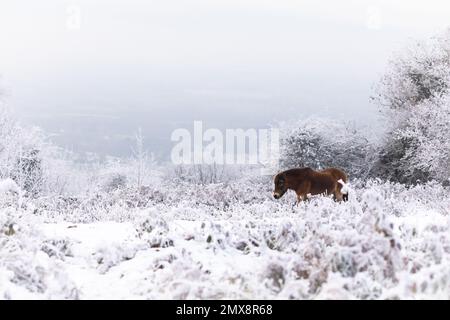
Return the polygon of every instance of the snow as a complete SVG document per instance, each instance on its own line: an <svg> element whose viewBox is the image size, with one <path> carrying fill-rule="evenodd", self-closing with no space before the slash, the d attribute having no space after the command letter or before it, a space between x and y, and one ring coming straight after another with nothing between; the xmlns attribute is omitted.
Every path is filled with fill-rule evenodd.
<svg viewBox="0 0 450 320"><path fill-rule="evenodd" d="M10 192L19 193L17 194L21 193L21 191L17 184L11 179L9 177L8 179L0 180L0 194L5 194Z"/></svg>
<svg viewBox="0 0 450 320"><path fill-rule="evenodd" d="M450 148L449 37L448 33L436 37L430 43L414 47L392 61L373 98L385 114L383 134L346 121L314 117L280 123L280 167L287 168L308 166L314 168L339 167L347 173L351 183L340 182L350 201L337 203L329 197L315 196L294 207L295 195L291 191L278 201L272 198L273 182L271 177L260 175L260 168L242 165L222 167L202 165L184 166L158 165L155 157L145 151L142 133L138 131L132 157L107 157L103 160L93 154L83 157L55 146L40 128L23 127L12 115L8 108L0 107L0 299L434 299L450 299Z"/></svg>
<svg viewBox="0 0 450 320"><path fill-rule="evenodd" d="M99 202L78 212L63 209L56 214L47 201L45 208L37 202L25 201L22 207L7 205L0 208L0 298L5 299L292 299L392 299L405 298L424 299L433 298L450 299L450 202L447 189L437 184L422 185L411 188L394 184L373 182L361 187L351 187L349 202L337 203L326 197L316 197L296 207L292 207L293 194L286 194L282 201L256 199L247 203L233 202L227 207L207 205L203 196L211 197L220 188L224 202L230 197L222 185L210 186L208 193L189 196L192 201L150 202L142 207L109 207L110 215L100 212Z"/></svg>
<svg viewBox="0 0 450 320"><path fill-rule="evenodd" d="M173 221L174 234L179 235L176 248L160 249L149 249L142 240L137 239L136 232L131 223L102 222L86 224L48 223L41 224L38 228L45 237L56 238L65 238L72 244L71 249L73 257L68 257L66 271L80 291L80 299L138 299L143 298L143 294L150 294L154 298L183 298L188 292L191 284L188 277L196 277L196 271L182 272L183 264L174 268L173 273L176 269L187 275L187 279L180 279L171 282L170 287L176 290L167 290L163 284L169 280L172 275L169 271L154 279L161 285L154 284L149 288L142 289L142 283L147 278L153 276L154 270L167 266L172 256L182 255L188 251L194 260L201 261L204 269L214 270L214 274L225 274L232 269L238 273L251 273L258 265L252 257L245 257L237 267L235 264L233 252L226 252L216 255L213 260L201 243L192 240L189 235L195 234L196 229L200 228L200 224L184 221ZM102 272L98 262L99 254L106 260L112 256L113 264L107 272ZM125 248L135 252L130 255L130 259L123 259L119 253ZM159 291L158 295L153 295Z"/></svg>

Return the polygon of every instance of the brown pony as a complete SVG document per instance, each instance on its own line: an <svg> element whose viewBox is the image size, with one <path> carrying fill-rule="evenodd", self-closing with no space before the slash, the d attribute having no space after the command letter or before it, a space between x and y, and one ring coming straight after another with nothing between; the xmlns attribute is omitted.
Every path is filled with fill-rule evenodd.
<svg viewBox="0 0 450 320"><path fill-rule="evenodd" d="M278 199L282 197L286 191L290 189L295 191L297 195L297 205L301 200L306 200L308 195L327 194L332 194L336 201L348 201L348 194L341 191L343 185L338 181L341 180L345 183L347 183L347 175L342 170L335 168L330 168L320 171L316 171L310 168L296 168L294 169L290 169L277 174L274 179L275 188L273 194L274 198Z"/></svg>

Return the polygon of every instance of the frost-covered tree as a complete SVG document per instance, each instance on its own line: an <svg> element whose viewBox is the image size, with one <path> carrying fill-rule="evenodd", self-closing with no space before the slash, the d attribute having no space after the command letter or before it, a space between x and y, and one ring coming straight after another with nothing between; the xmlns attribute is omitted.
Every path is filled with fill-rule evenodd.
<svg viewBox="0 0 450 320"><path fill-rule="evenodd" d="M42 130L36 127L27 127L20 124L15 118L11 110L5 106L0 106L0 179L12 178L21 188L26 191L28 196L38 196L42 194L51 194L60 195L70 192L76 191L74 186L87 185L79 180L84 177L78 169L74 166L71 157L67 156L68 152L61 149L48 142Z"/></svg>
<svg viewBox="0 0 450 320"><path fill-rule="evenodd" d="M42 184L42 160L40 152L44 144L42 134L40 130L36 128L29 128L25 129L19 125L8 108L1 106L0 109L0 178L13 178L20 187L31 194L35 195L41 190Z"/></svg>
<svg viewBox="0 0 450 320"><path fill-rule="evenodd" d="M450 156L448 138L450 134L450 111L449 107L450 69L450 30L428 41L416 44L391 61L388 71L382 79L378 87L377 94L373 99L381 108L389 124L384 144L380 152L380 158L373 171L375 175L404 183L415 183L433 179L443 182L448 181L450 174Z"/></svg>
<svg viewBox="0 0 450 320"><path fill-rule="evenodd" d="M43 175L42 160L40 156L40 149L29 149L31 150L26 150L17 158L14 170L12 174L15 181L16 181L21 185L23 189L33 196L37 196L42 190L43 180Z"/></svg>
<svg viewBox="0 0 450 320"><path fill-rule="evenodd" d="M135 170L133 182L134 181L137 188L141 188L145 182L148 182L149 175L151 175L151 168L154 168L156 165L156 161L154 155L150 153L145 149L144 142L144 136L140 127L135 134L135 145L132 149L132 157L130 160L130 164Z"/></svg>
<svg viewBox="0 0 450 320"><path fill-rule="evenodd" d="M374 162L375 141L371 141L366 134L363 134L362 129L358 128L354 124L347 122L338 120L313 117L290 124L281 124L281 167L284 169L294 167L311 167L317 169L322 169L328 167L339 167L343 169L353 178L367 178L371 170L371 166Z"/></svg>
<svg viewBox="0 0 450 320"><path fill-rule="evenodd" d="M157 162L155 157L153 153L148 152L145 148L144 141L144 136L140 127L135 134L135 144L132 148L132 156L128 162L129 169L131 172L129 173L130 179L134 186L139 189L144 186L150 184L155 181L158 175L155 169L157 166Z"/></svg>
<svg viewBox="0 0 450 320"><path fill-rule="evenodd" d="M398 54L390 61L388 70L378 85L376 95L372 98L381 106L385 107L389 110L401 110L410 108L434 97L443 96L448 90L450 83L450 74L449 70L450 56L450 29L443 33L426 41L418 42Z"/></svg>

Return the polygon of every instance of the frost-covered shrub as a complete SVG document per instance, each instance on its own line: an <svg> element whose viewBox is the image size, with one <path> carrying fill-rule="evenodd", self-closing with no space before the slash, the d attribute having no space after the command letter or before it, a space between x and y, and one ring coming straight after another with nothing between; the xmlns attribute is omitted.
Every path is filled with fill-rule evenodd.
<svg viewBox="0 0 450 320"><path fill-rule="evenodd" d="M106 182L104 187L105 191L109 192L125 188L127 184L127 177L124 175L120 174L116 174L112 176L111 176Z"/></svg>
<svg viewBox="0 0 450 320"><path fill-rule="evenodd" d="M7 107L0 105L0 179L12 178L22 190L26 191L26 197L32 197L62 195L69 193L79 192L80 186L85 187L89 185L85 180L86 173L78 168L74 163L74 155L50 143L43 131L36 127L28 127L20 124L14 117L12 113Z"/></svg>
<svg viewBox="0 0 450 320"><path fill-rule="evenodd" d="M450 58L450 29L426 41L418 42L405 49L402 53L398 53L390 62L390 67L388 71L382 78L378 86L377 94L372 98L378 103L391 109L402 110L421 103L431 98L442 96L449 90L449 79L450 75L448 71Z"/></svg>
<svg viewBox="0 0 450 320"><path fill-rule="evenodd" d="M284 285L285 285L286 277L285 273L286 273L285 267L281 264L277 262L270 262L266 267L266 269L264 273L264 280L265 284L268 288L274 292L280 292Z"/></svg>
<svg viewBox="0 0 450 320"><path fill-rule="evenodd" d="M72 247L73 243L69 240L64 238L61 238L57 239L48 239L43 241L40 249L44 252L50 257L55 257L61 260L64 260L66 256L67 257L73 257Z"/></svg>
<svg viewBox="0 0 450 320"><path fill-rule="evenodd" d="M42 160L39 153L40 153L38 149L30 149L32 150L27 150L17 158L15 166L12 172L12 175L15 181L17 181L27 193L33 196L37 196L42 192L43 182L43 175Z"/></svg>
<svg viewBox="0 0 450 320"><path fill-rule="evenodd" d="M125 219L144 208L160 208L164 211L171 207L181 211L185 210L195 216L195 208L208 211L220 212L225 215L230 211L237 210L241 205L250 204L260 205L268 201L272 202L271 190L272 186L272 177L262 176L247 176L237 180L223 183L203 185L186 183L177 183L169 180L165 184L157 183L139 188L129 187L108 191L99 191L88 194L78 195L75 197L67 196L50 197L28 201L33 204L36 214L51 217L60 216L69 221L89 222L104 219L116 220L120 215Z"/></svg>
<svg viewBox="0 0 450 320"><path fill-rule="evenodd" d="M169 299L223 299L233 290L217 283L212 276L216 270L209 269L205 262L199 261L191 250L175 249L170 253L156 256L150 263L155 267L147 271L142 275L146 280L136 289L136 293L141 296L151 299L156 299L160 298Z"/></svg>
<svg viewBox="0 0 450 320"><path fill-rule="evenodd" d="M450 30L428 41L416 44L391 61L389 69L381 81L377 93L374 99L384 113L388 127L384 143L379 153L380 158L373 170L373 174L385 179L390 179L397 182L412 184L433 180L449 184L450 172L450 158L448 136L450 136L450 95L449 91L450 83Z"/></svg>
<svg viewBox="0 0 450 320"><path fill-rule="evenodd" d="M19 299L34 298L38 297L48 299L77 299L79 294L78 290L74 284L68 277L58 257L66 255L58 250L63 250L64 246L58 249L56 246L51 247L55 250L47 250L49 242L36 230L32 226L36 224L28 213L10 208L8 209L0 209L0 299Z"/></svg>
<svg viewBox="0 0 450 320"><path fill-rule="evenodd" d="M21 207L23 200L24 191L20 189L20 188L13 180L8 178L9 179L0 180L0 208L17 207Z"/></svg>
<svg viewBox="0 0 450 320"><path fill-rule="evenodd" d="M138 249L138 247L134 245L126 245L116 244L118 245L101 247L92 255L98 265L98 269L100 273L106 273L112 267L124 261L131 260L135 255Z"/></svg>
<svg viewBox="0 0 450 320"><path fill-rule="evenodd" d="M43 135L41 131L37 128L22 128L19 124L13 117L9 109L4 106L0 106L0 179L13 178L20 187L31 194L36 194L40 192L42 180L42 168L40 151L44 144Z"/></svg>
<svg viewBox="0 0 450 320"><path fill-rule="evenodd" d="M399 126L390 133L390 140L386 146L386 150L384 150L380 162L389 178L402 183L410 183L425 182L430 180L434 180L450 184L450 143L447 137L450 136L450 94L446 94L445 96L425 101L420 104L415 106L413 110L405 111L408 115Z"/></svg>
<svg viewBox="0 0 450 320"><path fill-rule="evenodd" d="M375 141L371 141L361 129L350 123L339 120L313 117L290 124L282 124L281 141L281 167L284 169L295 167L310 167L316 169L323 169L329 167L337 167L345 170L349 175L353 179L357 178L364 179L369 176L371 166L375 163L374 152L376 149Z"/></svg>
<svg viewBox="0 0 450 320"><path fill-rule="evenodd" d="M204 185L211 184L222 183L230 180L236 173L236 168L232 169L226 166L214 164L210 165L202 164L197 165L181 165L175 166L172 170L168 172L167 176L171 180L178 183L184 183Z"/></svg>
<svg viewBox="0 0 450 320"><path fill-rule="evenodd" d="M140 214L136 221L136 229L138 237L145 240L151 248L165 248L174 245L174 241L169 235L169 226L165 219L158 215L153 212L145 212Z"/></svg>
<svg viewBox="0 0 450 320"><path fill-rule="evenodd" d="M296 250L295 245L299 240L299 236L295 227L291 222L287 222L279 226L274 230L271 228L264 232L265 241L268 247L273 250L277 250L281 251L285 250L289 247L295 252ZM291 245L294 244L294 246Z"/></svg>

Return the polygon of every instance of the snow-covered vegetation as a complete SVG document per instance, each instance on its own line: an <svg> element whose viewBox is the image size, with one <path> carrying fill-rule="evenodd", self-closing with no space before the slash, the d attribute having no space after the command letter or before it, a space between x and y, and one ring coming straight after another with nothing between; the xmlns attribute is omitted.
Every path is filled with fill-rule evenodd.
<svg viewBox="0 0 450 320"><path fill-rule="evenodd" d="M435 180L448 184L450 168L450 144L449 140L450 130L450 28L447 31L425 42L419 42L400 54L391 61L388 71L379 83L377 93L373 98L375 102L379 104L386 117L388 129L383 146L380 149L380 156L376 166L375 175L392 180L407 183L414 183Z"/></svg>
<svg viewBox="0 0 450 320"><path fill-rule="evenodd" d="M280 202L270 199L271 182L269 178L259 185L246 179L232 183L193 187L186 193L186 185L154 186L140 194L126 189L86 198L57 198L52 202L40 199L26 199L20 208L15 205L19 195L12 192L0 210L0 275L0 298L170 298L282 298L293 299L334 298L345 299L450 298L450 206L449 189L437 183L431 183L409 187L399 184L375 181L351 190L349 202L338 204L327 197L318 197L293 208L294 194Z"/></svg>
<svg viewBox="0 0 450 320"><path fill-rule="evenodd" d="M282 133L281 154L281 166L285 168L298 167L310 167L320 169L331 167L338 167L343 169L351 178L366 179L372 175L372 166L376 164L379 140L376 135L367 128L362 128L353 123L337 119L331 119L315 117L308 117L308 118L286 123L281 123Z"/></svg>
<svg viewBox="0 0 450 320"><path fill-rule="evenodd" d="M0 299L38 298L53 299L127 299L131 298L258 299L278 298L289 299L357 299L450 298L450 159L449 34L443 34L427 44L414 47L403 56L393 60L375 99L387 116L389 127L382 139L374 139L374 134L349 123L315 118L282 125L281 167L304 166L319 168L335 166L344 168L350 175L349 202L338 203L325 196L318 196L293 207L295 195L288 192L280 201L272 198L273 176L261 176L258 168L248 167L184 166L174 167L159 164L143 147L143 136L138 132L130 159L109 158L103 162L77 163L73 155L48 143L42 130L21 126L6 108L0 107Z"/></svg>

